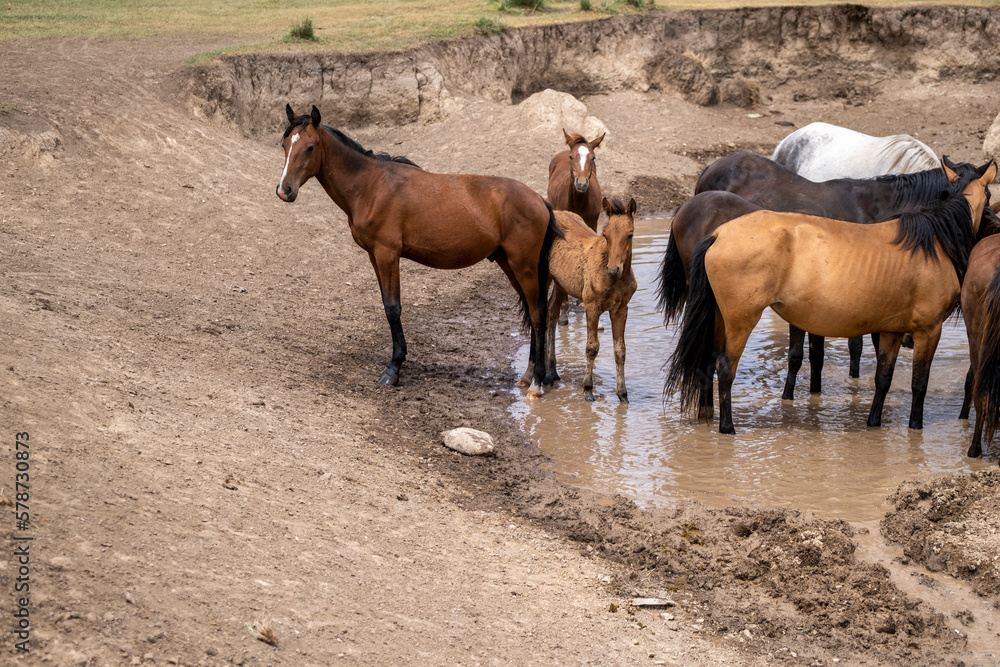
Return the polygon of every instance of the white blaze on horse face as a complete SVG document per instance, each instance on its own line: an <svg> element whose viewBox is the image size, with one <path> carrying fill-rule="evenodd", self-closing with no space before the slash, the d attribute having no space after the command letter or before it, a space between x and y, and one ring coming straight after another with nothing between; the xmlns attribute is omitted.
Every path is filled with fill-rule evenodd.
<svg viewBox="0 0 1000 667"><path fill-rule="evenodd" d="M578 152L580 163L580 169L581 171L585 170L586 161L590 151L588 147L584 146L580 146Z"/></svg>
<svg viewBox="0 0 1000 667"><path fill-rule="evenodd" d="M292 153L294 145L298 140L300 138L300 134L295 134L290 137L290 144L286 158L286 163L283 170L279 184L279 189L283 187L283 183L286 176Z"/></svg>

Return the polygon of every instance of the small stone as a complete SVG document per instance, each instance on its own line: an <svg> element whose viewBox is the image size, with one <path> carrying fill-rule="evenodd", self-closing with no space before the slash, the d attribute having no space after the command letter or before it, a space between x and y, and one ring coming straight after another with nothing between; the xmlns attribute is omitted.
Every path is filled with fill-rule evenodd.
<svg viewBox="0 0 1000 667"><path fill-rule="evenodd" d="M631 603L632 606L637 607L650 607L654 608L659 607L671 607L675 606L675 602L669 599L663 598L634 598Z"/></svg>
<svg viewBox="0 0 1000 667"><path fill-rule="evenodd" d="M495 447L494 440L488 433L469 428L464 427L441 432L444 445L448 448L470 456L486 456L493 455Z"/></svg>
<svg viewBox="0 0 1000 667"><path fill-rule="evenodd" d="M70 558L62 556L58 556L53 558L49 562L53 569L58 570L64 570L70 568L74 562Z"/></svg>
<svg viewBox="0 0 1000 667"><path fill-rule="evenodd" d="M665 621L671 621L675 620L675 619L674 615L668 612L665 612L660 614L660 618Z"/></svg>

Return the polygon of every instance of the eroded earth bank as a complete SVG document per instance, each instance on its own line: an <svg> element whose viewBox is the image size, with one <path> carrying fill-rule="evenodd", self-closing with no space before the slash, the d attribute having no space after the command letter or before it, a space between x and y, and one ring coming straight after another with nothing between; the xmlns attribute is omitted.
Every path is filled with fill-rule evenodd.
<svg viewBox="0 0 1000 667"><path fill-rule="evenodd" d="M314 183L290 206L275 198L284 102L303 110L311 103L367 148L406 155L431 171L486 173L516 177L543 193L548 159L561 148L561 118L518 103L546 87L574 94L609 131L599 157L604 190L636 196L642 214L666 213L686 198L701 167L735 148L767 152L792 129L819 119L879 135L906 131L957 160L982 161L982 139L999 110L1000 11L975 8L872 9L852 7L651 14L519 31L386 54L239 56L197 70L184 64L191 55L223 45L213 40L114 42L72 40L0 43L0 225L4 452L2 498L13 500L14 432L31 434L31 653L18 654L6 629L2 654L23 664L645 664L988 665L997 662L1000 474L914 480L901 488L882 526L827 521L796 511L741 506L718 511L679 497L672 509L644 510L622 496L608 505L586 490L561 485L509 415L518 311L503 275L488 263L447 274L404 263L402 281L409 354L398 389L375 384L390 347L377 285L366 255L352 241L343 216ZM473 460L443 449L438 433L455 425L487 429L500 441L497 457ZM0 607L9 629L18 567L7 547L0 562ZM632 596L671 598L675 606L654 610L629 608ZM247 625L270 625L278 648L253 638ZM957 602L935 593L958 585L967 591ZM0 527L8 546L17 530L9 518Z"/></svg>

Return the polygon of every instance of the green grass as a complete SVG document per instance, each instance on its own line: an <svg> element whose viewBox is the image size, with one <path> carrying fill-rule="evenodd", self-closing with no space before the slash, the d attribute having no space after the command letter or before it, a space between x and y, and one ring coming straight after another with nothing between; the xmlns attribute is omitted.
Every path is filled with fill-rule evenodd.
<svg viewBox="0 0 1000 667"><path fill-rule="evenodd" d="M34 38L61 38L72 37L112 39L180 38L235 45L200 55L196 60L205 61L222 54L235 52L322 49L355 51L405 49L435 39L455 37L491 29L486 21L497 21L508 27L593 19L596 13L620 13L649 11L649 0L592 0L592 11L583 11L581 0L545 0L544 9L500 11L500 2L509 0L142 0L0 0L0 41ZM818 0L655 0L655 9L723 8L783 4L825 4ZM300 23L306 15L312 22L314 40L287 39L289 27ZM974 0L970 4L995 7L1000 0ZM898 0L875 0L870 4L907 4ZM523 0L534 6L538 0Z"/></svg>
<svg viewBox="0 0 1000 667"><path fill-rule="evenodd" d="M288 34L285 38L286 41L319 41L315 33L314 27L311 19L307 17L300 23L293 26Z"/></svg>

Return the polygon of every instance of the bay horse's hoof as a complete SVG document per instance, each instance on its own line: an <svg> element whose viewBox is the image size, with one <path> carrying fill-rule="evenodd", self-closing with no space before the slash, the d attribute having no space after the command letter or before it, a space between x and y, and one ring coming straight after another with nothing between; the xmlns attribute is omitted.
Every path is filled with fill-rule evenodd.
<svg viewBox="0 0 1000 667"><path fill-rule="evenodd" d="M384 386L397 386L399 379L397 374L393 374L387 371L383 371L378 383Z"/></svg>
<svg viewBox="0 0 1000 667"><path fill-rule="evenodd" d="M733 425L729 425L725 426L720 424L719 430L720 434L724 434L733 435L735 434L735 429Z"/></svg>
<svg viewBox="0 0 1000 667"><path fill-rule="evenodd" d="M543 393L542 388L536 383L532 382L531 386L529 386L526 392L525 397L526 401L531 401L540 399Z"/></svg>
<svg viewBox="0 0 1000 667"><path fill-rule="evenodd" d="M982 455L981 444L974 442L970 447L967 453L967 457L972 458L978 458Z"/></svg>
<svg viewBox="0 0 1000 667"><path fill-rule="evenodd" d="M568 326L568 318L561 318L556 322L561 326Z"/></svg>

